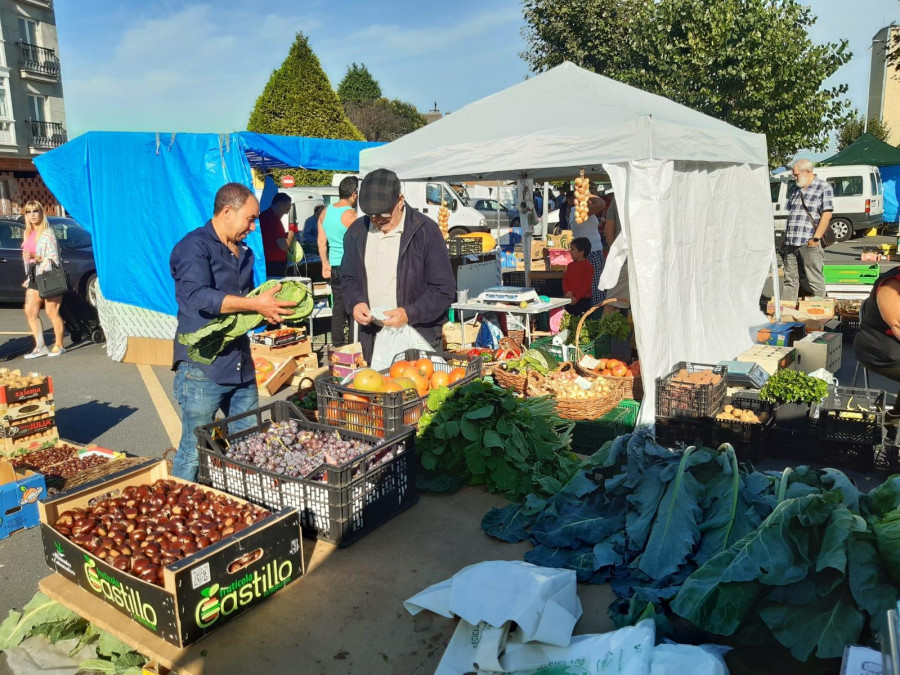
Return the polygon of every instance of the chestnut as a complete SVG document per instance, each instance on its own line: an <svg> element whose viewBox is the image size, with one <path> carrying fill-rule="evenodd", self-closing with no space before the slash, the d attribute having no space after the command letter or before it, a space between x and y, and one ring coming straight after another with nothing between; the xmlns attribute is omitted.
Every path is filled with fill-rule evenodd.
<svg viewBox="0 0 900 675"><path fill-rule="evenodd" d="M139 510L132 506L124 509L124 515L126 519L130 520L134 520L139 514Z"/></svg>
<svg viewBox="0 0 900 675"><path fill-rule="evenodd" d="M199 549L205 548L211 545L212 542L209 536L200 536L196 538L196 544Z"/></svg>
<svg viewBox="0 0 900 675"><path fill-rule="evenodd" d="M55 528L58 532L64 536L69 537L72 535L70 528L62 525L56 524Z"/></svg>
<svg viewBox="0 0 900 675"><path fill-rule="evenodd" d="M129 571L130 567L130 558L124 555L120 555L113 560L113 566L117 569L121 571L125 572Z"/></svg>
<svg viewBox="0 0 900 675"><path fill-rule="evenodd" d="M139 576L142 580L147 581L153 583L157 580L160 568L156 564L151 564L146 566Z"/></svg>

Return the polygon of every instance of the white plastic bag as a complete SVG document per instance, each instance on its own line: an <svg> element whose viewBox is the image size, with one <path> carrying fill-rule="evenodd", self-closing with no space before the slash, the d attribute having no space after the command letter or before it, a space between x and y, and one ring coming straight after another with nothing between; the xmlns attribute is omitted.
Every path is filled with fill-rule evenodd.
<svg viewBox="0 0 900 675"><path fill-rule="evenodd" d="M374 344L372 360L370 367L376 370L382 370L390 367L393 361L394 356L410 349L416 349L428 351L432 351L432 347L421 335L418 331L417 331L408 324L398 328L384 327L377 333Z"/></svg>

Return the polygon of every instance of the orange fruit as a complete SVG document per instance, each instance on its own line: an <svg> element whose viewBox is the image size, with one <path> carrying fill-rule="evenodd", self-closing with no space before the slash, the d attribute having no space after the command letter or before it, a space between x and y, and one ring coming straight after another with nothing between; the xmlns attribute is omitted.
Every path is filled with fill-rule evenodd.
<svg viewBox="0 0 900 675"><path fill-rule="evenodd" d="M403 391L404 387L399 384L395 381L390 381L384 383L381 390L382 393L399 392Z"/></svg>
<svg viewBox="0 0 900 675"><path fill-rule="evenodd" d="M606 377L610 377L612 373L609 369L604 369L599 372L599 375Z"/></svg>
<svg viewBox="0 0 900 675"><path fill-rule="evenodd" d="M620 364L614 367L611 372L614 377L623 377L627 376L628 372L627 368L624 365Z"/></svg>
<svg viewBox="0 0 900 675"><path fill-rule="evenodd" d="M449 376L449 384L453 384L465 378L466 374L466 368L457 367L450 371Z"/></svg>
<svg viewBox="0 0 900 675"><path fill-rule="evenodd" d="M419 396L423 396L427 395L429 388L429 383L427 379L418 373L415 373L410 376L410 379L414 382L416 390Z"/></svg>
<svg viewBox="0 0 900 675"><path fill-rule="evenodd" d="M362 391L376 392L380 391L384 384L383 377L379 372L372 369L364 369L355 374L353 381L353 388Z"/></svg>
<svg viewBox="0 0 900 675"><path fill-rule="evenodd" d="M427 381L429 380L434 373L434 366L430 359L426 358L423 358L418 360L413 364L417 372Z"/></svg>
<svg viewBox="0 0 900 675"><path fill-rule="evenodd" d="M410 367L411 364L408 361L403 360L395 362L391 367L390 370L390 377L395 378L402 377L405 370Z"/></svg>
<svg viewBox="0 0 900 675"><path fill-rule="evenodd" d="M442 386L449 386L450 382L450 373L443 371L437 371L430 377L430 384L431 388L438 388Z"/></svg>

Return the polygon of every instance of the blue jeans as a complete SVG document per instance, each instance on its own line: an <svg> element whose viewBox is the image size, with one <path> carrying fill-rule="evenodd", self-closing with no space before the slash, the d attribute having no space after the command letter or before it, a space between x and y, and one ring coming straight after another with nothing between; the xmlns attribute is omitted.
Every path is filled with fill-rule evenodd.
<svg viewBox="0 0 900 675"><path fill-rule="evenodd" d="M258 392L254 381L241 385L219 385L207 378L201 369L195 365L182 361L178 366L174 380L174 394L182 412L182 432L180 442L173 463L173 473L176 477L192 481L196 481L199 462L196 437L193 429L213 422L217 411L221 409L227 417L250 411L258 407ZM245 419L230 425L229 433L235 433L253 425L255 421L255 416L250 416Z"/></svg>

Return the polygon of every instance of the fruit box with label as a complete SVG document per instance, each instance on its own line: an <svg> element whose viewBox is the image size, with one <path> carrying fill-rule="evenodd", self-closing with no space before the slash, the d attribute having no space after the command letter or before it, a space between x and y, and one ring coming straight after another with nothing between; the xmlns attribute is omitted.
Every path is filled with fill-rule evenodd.
<svg viewBox="0 0 900 675"><path fill-rule="evenodd" d="M803 323L793 322L783 322L781 323L771 323L760 329L757 334L757 343L773 346L792 346L794 342L805 336L806 332L806 328Z"/></svg>
<svg viewBox="0 0 900 675"><path fill-rule="evenodd" d="M251 334L251 343L274 348L284 347L295 344L302 341L308 341L306 334L306 328L301 327L299 328L286 328L260 332Z"/></svg>
<svg viewBox="0 0 900 675"><path fill-rule="evenodd" d="M25 418L11 422L0 422L0 456L11 456L26 453L56 444L59 439L58 432L55 421L55 414L51 412L42 416Z"/></svg>
<svg viewBox="0 0 900 675"><path fill-rule="evenodd" d="M267 373L262 373L258 372L257 386L259 395L264 397L268 396L272 396L280 390L282 386L292 378L297 369L297 362L295 358L290 358L280 363L272 370Z"/></svg>
<svg viewBox="0 0 900 675"><path fill-rule="evenodd" d="M8 406L5 410L0 411L0 424L9 424L35 417L37 417L55 414L55 405L52 398L49 400L33 400L20 404Z"/></svg>
<svg viewBox="0 0 900 675"><path fill-rule="evenodd" d="M0 540L7 538L18 530L34 527L39 524L38 500L46 494L45 478L40 474L29 471L16 472L8 461L0 460Z"/></svg>
<svg viewBox="0 0 900 675"><path fill-rule="evenodd" d="M160 479L189 483L168 475L165 461L124 470L38 504L47 565L64 578L99 598L160 638L180 648L193 643L282 589L305 573L299 515L296 509L285 509L165 567L162 586L144 581L129 573L123 572L75 543L52 527L62 512L75 508L88 508L102 499L121 495L126 487L151 484ZM220 496L226 494L205 486L204 490ZM229 498L244 505L249 503L227 494Z"/></svg>
<svg viewBox="0 0 900 675"><path fill-rule="evenodd" d="M18 370L9 371L1 368L7 372L0 372L0 412L4 411L9 407L28 401L41 398L52 399L53 392L52 377L44 376L37 373L32 373L24 375Z"/></svg>
<svg viewBox="0 0 900 675"><path fill-rule="evenodd" d="M750 362L759 364L770 376L779 370L786 369L796 369L795 361L796 357L796 350L792 347L778 347L766 345L755 345L737 357L735 360L743 362Z"/></svg>

